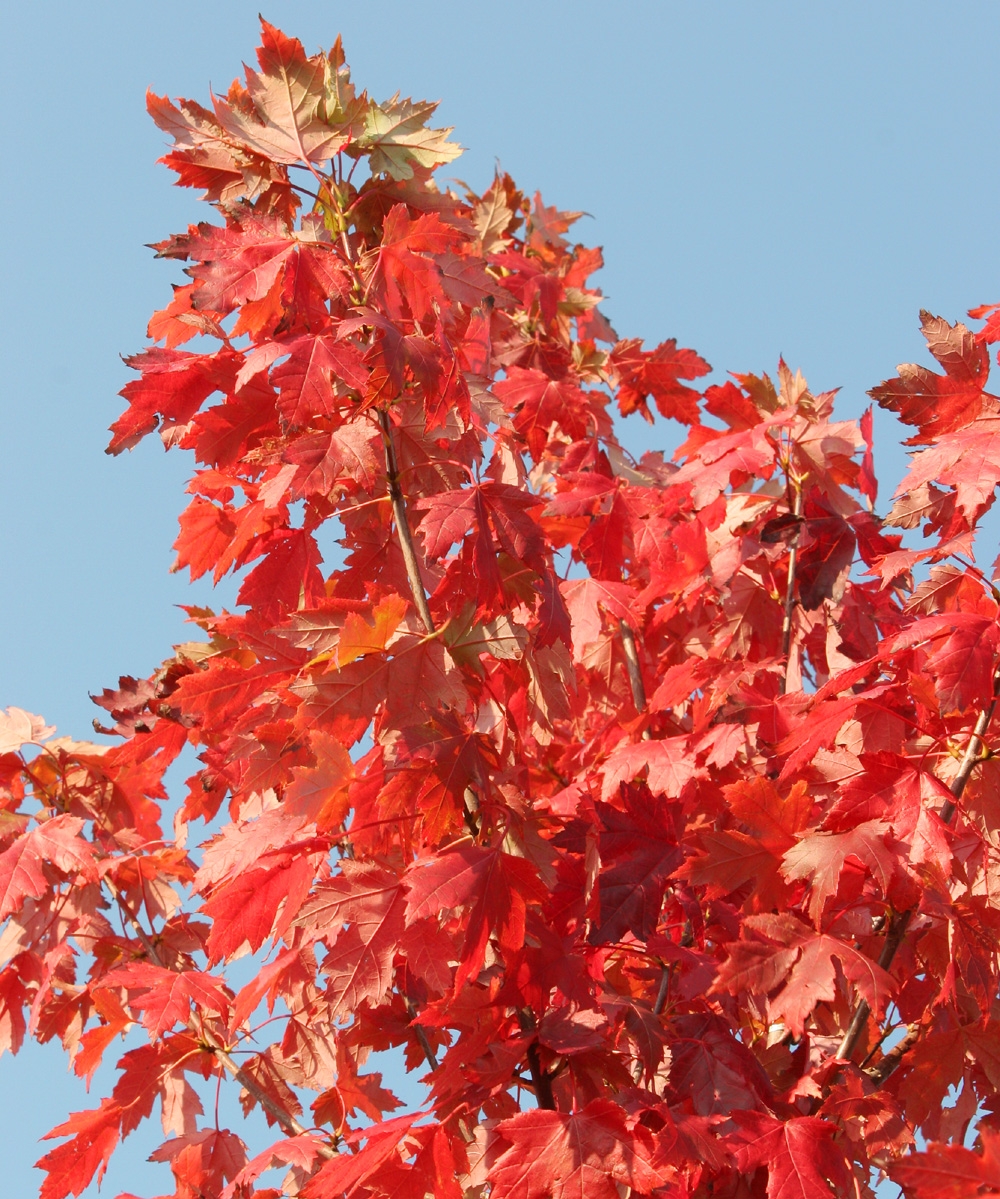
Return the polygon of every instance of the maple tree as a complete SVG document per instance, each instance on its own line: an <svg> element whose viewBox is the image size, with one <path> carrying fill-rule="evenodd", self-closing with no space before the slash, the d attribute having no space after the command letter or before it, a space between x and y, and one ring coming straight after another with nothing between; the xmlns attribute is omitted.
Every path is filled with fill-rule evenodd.
<svg viewBox="0 0 1000 1199"><path fill-rule="evenodd" d="M102 1177L116 1146L159 1106L175 1196L480 1199L869 1195L884 1173L915 1199L1000 1192L1000 771L992 748L1000 683L1000 591L973 558L973 541L1000 481L1000 399L986 390L1000 306L972 310L979 332L923 313L922 331L940 370L908 365L870 394L912 428L913 461L887 516L877 515L871 408L859 423L833 420L833 392L815 394L790 369L698 387L710 367L692 350L617 338L589 281L602 255L567 238L574 220L498 174L484 194L442 187L433 173L460 153L424 102L372 100L352 84L340 44L315 57L264 21L257 66L208 107L149 96L150 114L175 143L163 160L222 215L156 245L190 277L153 319L108 450L119 454L152 432L197 460L175 549L193 578L244 570L235 613L188 609L203 637L183 645L147 679L126 678L98 698L108 744L54 738L41 719L12 707L0 719L0 1050L58 1038L87 1082L126 1035L113 1093L52 1129L41 1197L63 1199ZM203 1110L200 1096L227 1077L270 1124L274 1141L253 1149ZM622 415L674 419L688 430L677 452L630 458L616 438L611 405ZM422 1086L423 1102L405 1113L369 1057L394 1048ZM184 795L169 802L163 776L187 746L199 759Z"/></svg>

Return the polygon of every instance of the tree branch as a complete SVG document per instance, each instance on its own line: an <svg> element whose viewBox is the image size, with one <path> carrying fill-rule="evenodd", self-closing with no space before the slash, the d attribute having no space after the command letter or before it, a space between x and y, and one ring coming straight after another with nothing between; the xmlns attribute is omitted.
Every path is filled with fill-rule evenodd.
<svg viewBox="0 0 1000 1199"><path fill-rule="evenodd" d="M661 1015L665 1005L668 991L670 973L670 969L665 963L661 963L661 971L657 995L652 1008L653 1014L657 1016ZM641 1057L635 1061L632 1073L633 1080L638 1086L643 1074L644 1067Z"/></svg>
<svg viewBox="0 0 1000 1199"><path fill-rule="evenodd" d="M550 1110L557 1110L552 1089L551 1080L542 1068L538 1052L538 1044L536 1040L532 1040L525 1051L530 1071L533 1087L539 1108Z"/></svg>
<svg viewBox="0 0 1000 1199"><path fill-rule="evenodd" d="M539 1108L550 1110L557 1110L552 1089L551 1076L543 1070L539 1054L537 1037L533 1035L525 1051L533 1088ZM518 1022L522 1033L534 1033L537 1027L535 1018L531 1009L526 1007L517 1011Z"/></svg>
<svg viewBox="0 0 1000 1199"><path fill-rule="evenodd" d="M205 1043L235 1080L267 1111L271 1114L282 1129L288 1136L299 1136L309 1131L302 1124L264 1091L255 1080L242 1069L222 1046L215 1046L206 1038ZM319 1141L316 1146L319 1155L329 1160L337 1155L337 1150Z"/></svg>
<svg viewBox="0 0 1000 1199"><path fill-rule="evenodd" d="M837 1060L846 1060L851 1057L865 1027L871 1010L866 1000L862 999L856 1008L835 1056ZM877 964L884 970L888 969L903 939L913 913L913 908L894 916L890 922L889 929Z"/></svg>
<svg viewBox="0 0 1000 1199"><path fill-rule="evenodd" d="M200 1020L192 1013L188 1021L188 1025L208 1051L212 1053L260 1106L270 1113L287 1136L299 1136L309 1131L300 1122L278 1103L248 1074L239 1066L224 1047L215 1043L215 1039L208 1034ZM132 909L111 878L106 876L103 881L136 934L150 962L164 969L169 969ZM316 1147L319 1154L329 1160L336 1156L336 1150L319 1142Z"/></svg>
<svg viewBox="0 0 1000 1199"><path fill-rule="evenodd" d="M918 1023L908 1026L906 1033L896 1045L884 1055L877 1066L865 1069L865 1073L879 1086L883 1084L898 1066L906 1053L918 1039L922 1028Z"/></svg>
<svg viewBox="0 0 1000 1199"><path fill-rule="evenodd" d="M437 630L431 614L419 567L419 562L407 514L404 495L399 480L398 464L391 434L391 426L387 412L379 411L378 418L385 450L388 488L400 547L404 558L410 590L421 621L427 633L432 636ZM470 788L466 788L463 802L465 821L474 837L478 835L479 825L475 813L475 798Z"/></svg>
<svg viewBox="0 0 1000 1199"><path fill-rule="evenodd" d="M995 713L1000 685L1000 672L994 678L994 695L991 703L980 715L963 756L959 771L948 787L955 799L947 801L941 808L940 817L945 823L949 823L956 809L956 803L961 797L982 750L982 739Z"/></svg>
<svg viewBox="0 0 1000 1199"><path fill-rule="evenodd" d="M979 715L963 755L959 770L948 788L953 798L941 806L940 817L944 823L950 823L975 766L980 759L984 736L994 716L1000 694L1000 671L994 674L993 696L990 703ZM856 1008L836 1054L838 1060L851 1059L871 1012L868 1003L862 999ZM903 939L915 908L893 916L878 963L883 969L888 970Z"/></svg>

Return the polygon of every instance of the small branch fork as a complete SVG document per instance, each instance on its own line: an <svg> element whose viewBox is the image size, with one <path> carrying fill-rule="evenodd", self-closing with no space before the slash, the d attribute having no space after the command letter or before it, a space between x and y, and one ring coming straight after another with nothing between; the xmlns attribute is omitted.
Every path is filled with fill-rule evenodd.
<svg viewBox="0 0 1000 1199"><path fill-rule="evenodd" d="M994 716L1000 696L1000 670L994 676L993 696L988 706L980 713L963 755L958 773L948 786L953 797L942 805L940 816L945 823L950 822L983 749L983 738ZM888 970L905 936L915 909L910 909L892 916L878 962L881 969ZM837 1060L847 1060L851 1058L865 1028L870 1014L870 1005L862 999L855 1010L835 1056ZM900 1055L894 1059L897 1065Z"/></svg>
<svg viewBox="0 0 1000 1199"><path fill-rule="evenodd" d="M230 1075L273 1117L284 1132L290 1137L306 1134L309 1130L276 1101L244 1070L239 1066L228 1051L209 1036L200 1021L193 1014L189 1021L189 1026L209 1052L218 1059ZM123 914L135 932L150 962L162 968L167 968L154 943L142 926L133 910L112 880L106 876L104 881ZM329 1160L337 1156L337 1151L329 1145L317 1142L316 1148L319 1155Z"/></svg>

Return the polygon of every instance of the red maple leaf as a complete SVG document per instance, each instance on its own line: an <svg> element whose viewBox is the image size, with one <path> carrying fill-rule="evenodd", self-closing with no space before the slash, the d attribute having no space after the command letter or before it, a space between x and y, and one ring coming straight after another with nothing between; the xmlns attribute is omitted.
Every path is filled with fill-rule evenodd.
<svg viewBox="0 0 1000 1199"><path fill-rule="evenodd" d="M596 806L601 826L598 843L601 862L598 884L600 919L591 932L593 943L623 940L629 932L642 941L648 939L656 929L666 880L680 862L681 855L674 833L665 817L667 805L656 806L647 788L635 785L621 785L618 807L603 803Z"/></svg>
<svg viewBox="0 0 1000 1199"><path fill-rule="evenodd" d="M638 410L649 423L653 423L646 399L652 398L661 416L692 424L698 421L698 392L680 383L680 379L693 380L709 373L712 368L691 349L678 349L674 338L664 342L651 351L643 350L641 339L632 339L616 343L609 360L619 378L618 403L622 416Z"/></svg>
<svg viewBox="0 0 1000 1199"><path fill-rule="evenodd" d="M44 868L48 865L68 877L82 875L85 880L96 880L96 847L78 836L84 825L84 819L69 815L58 815L22 834L0 856L0 920L17 911L28 897L37 898L50 886Z"/></svg>
<svg viewBox="0 0 1000 1199"><path fill-rule="evenodd" d="M899 379L885 381L869 393L882 406L897 412L901 420L919 429L910 444L924 443L961 428L984 409L983 392L989 373L989 354L962 323L952 324L921 310L921 329L930 351L944 369L944 376L912 363L898 367Z"/></svg>
<svg viewBox="0 0 1000 1199"><path fill-rule="evenodd" d="M767 1199L829 1199L833 1195L846 1194L853 1182L851 1169L843 1154L832 1141L836 1130L832 1124L814 1117L794 1117L783 1122L759 1113L739 1113L736 1117L740 1128L735 1156L740 1169L746 1172L761 1166L767 1167Z"/></svg>
<svg viewBox="0 0 1000 1199"><path fill-rule="evenodd" d="M246 871L220 888L213 889L212 896L202 905L202 911L212 919L212 930L206 945L210 962L215 963L247 947L254 953L270 936L281 936L290 925L308 895L317 866L309 852L311 846L306 842L295 852L287 850L273 852L262 859L262 864Z"/></svg>
<svg viewBox="0 0 1000 1199"><path fill-rule="evenodd" d="M963 1146L931 1143L924 1151L913 1153L891 1166L891 1178L917 1199L968 1199L1000 1191L1000 1135L991 1129L983 1128L979 1133L983 1152L977 1153Z"/></svg>
<svg viewBox="0 0 1000 1199"><path fill-rule="evenodd" d="M74 1113L69 1119L51 1130L43 1139L72 1136L71 1140L51 1150L36 1163L37 1167L47 1171L47 1176L41 1186L40 1199L64 1199L68 1194L78 1195L87 1187L96 1174L98 1183L103 1179L109 1160L120 1138L121 1108L113 1100L104 1099L98 1109Z"/></svg>
<svg viewBox="0 0 1000 1199"><path fill-rule="evenodd" d="M379 1004L391 986L393 975L393 957L404 928L403 898L396 874L376 867L346 861L341 864L341 876L321 885L298 914L296 924L328 940L330 948L322 966L323 973L329 975L327 994L331 1018L355 1011L365 999L373 1005Z"/></svg>
<svg viewBox="0 0 1000 1199"><path fill-rule="evenodd" d="M644 1192L669 1182L671 1174L668 1162L648 1158L626 1128L621 1108L607 1100L597 1098L575 1114L548 1111L525 1111L498 1124L497 1133L509 1146L499 1155L489 1173L492 1194L501 1199L564 1199L585 1195L590 1199L618 1199L620 1183Z"/></svg>
<svg viewBox="0 0 1000 1199"><path fill-rule="evenodd" d="M127 383L121 393L129 403L129 409L110 427L113 435L107 452L113 454L132 448L159 424L161 419L180 425L190 420L209 396L216 392L229 390L234 382L236 362L233 353L225 349L213 356L192 354L185 351L154 348L126 359L126 365L141 372L141 378Z"/></svg>
<svg viewBox="0 0 1000 1199"><path fill-rule="evenodd" d="M456 992L465 981L477 975L485 959L488 941L495 933L500 950L510 955L523 945L527 902L540 900L545 893L530 862L499 850L468 846L443 855L427 865L418 864L408 872L406 910L407 920L419 920L459 909L468 910L460 964L454 982Z"/></svg>
<svg viewBox="0 0 1000 1199"><path fill-rule="evenodd" d="M227 1017L231 1002L219 979L200 971L186 971L181 973L148 963L131 963L108 973L101 982L108 986L122 986L129 994L129 1006L141 1012L141 1022L153 1036L159 1036L177 1024L186 1025L190 1016L192 1004Z"/></svg>
<svg viewBox="0 0 1000 1199"><path fill-rule="evenodd" d="M306 335L278 344L277 348L290 357L271 371L271 381L278 389L278 408L287 427L293 429L309 425L315 418L333 416L338 404L334 381L339 380L348 387L363 392L367 386L369 371L363 366L361 353L352 343L325 335Z"/></svg>
<svg viewBox="0 0 1000 1199"><path fill-rule="evenodd" d="M974 612L956 612L929 616L914 622L909 628L886 643L884 652L890 655L923 643L930 649L923 667L933 682L943 714L965 711L983 695L983 689L991 687L994 660L1000 636L995 616L987 616Z"/></svg>
<svg viewBox="0 0 1000 1199"><path fill-rule="evenodd" d="M560 425L574 440L585 435L590 421L590 410L595 401L572 380L551 379L539 370L510 367L505 379L496 385L495 390L512 412L514 427L524 438L530 452L535 459L540 458L547 442L550 428L554 423Z"/></svg>

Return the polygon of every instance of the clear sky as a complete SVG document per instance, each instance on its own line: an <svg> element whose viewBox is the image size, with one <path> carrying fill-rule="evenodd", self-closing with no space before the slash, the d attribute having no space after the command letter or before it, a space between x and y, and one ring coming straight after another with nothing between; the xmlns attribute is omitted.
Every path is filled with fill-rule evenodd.
<svg viewBox="0 0 1000 1199"><path fill-rule="evenodd" d="M923 359L916 317L921 306L954 320L972 305L1000 300L1000 248L994 226L1000 179L1000 7L992 0L871 0L825 3L537 1L515 6L387 1L352 5L271 0L263 14L315 52L341 32L356 81L379 100L395 92L442 101L440 116L467 150L453 172L481 191L498 161L527 191L541 190L546 203L591 214L575 227L578 238L605 249L606 310L621 336L678 337L721 371L773 370L780 353L819 390L842 385L842 415L859 415L866 392L904 361ZM212 214L155 162L165 142L144 111L144 88L206 101L210 85L221 92L255 51L258 4L225 0L8 2L0 53L2 267L0 701L40 712L64 734L87 737L96 711L86 697L127 673L146 675L187 632L176 604L208 601L207 591L168 573L188 462L150 440L126 458L105 457L106 428L123 406L116 394L129 376L118 356L143 348L147 316L166 302L178 270L143 247ZM25 1197L38 1185L36 1138L71 1109L92 1103L64 1073L64 1057L29 1046L18 1059L0 1059L0 1190ZM170 1188L164 1168L141 1165L155 1140L137 1138L102 1189L150 1195ZM885 497L904 469L895 425L879 414L876 425ZM633 429L626 440L636 449L672 444L676 428Z"/></svg>

